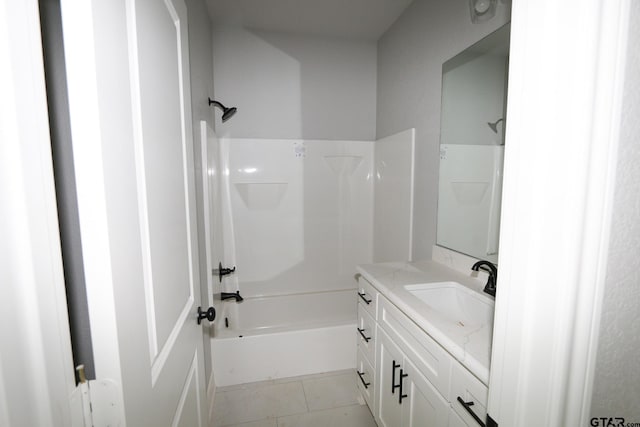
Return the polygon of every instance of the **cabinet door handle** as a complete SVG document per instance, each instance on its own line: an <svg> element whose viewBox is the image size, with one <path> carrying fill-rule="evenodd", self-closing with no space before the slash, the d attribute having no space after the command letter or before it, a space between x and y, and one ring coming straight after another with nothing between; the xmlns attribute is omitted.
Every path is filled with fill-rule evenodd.
<svg viewBox="0 0 640 427"><path fill-rule="evenodd" d="M357 371L357 373L361 381L364 386L365 389L367 389L370 384L370 383L364 381L363 377L365 373L363 372Z"/></svg>
<svg viewBox="0 0 640 427"><path fill-rule="evenodd" d="M407 394L403 394L402 387L403 389L403 379L406 377L408 377L408 374L404 373L403 369L400 369L400 374L399 389L400 387L399 394L399 404L403 403L402 402L402 399L408 397L408 395Z"/></svg>
<svg viewBox="0 0 640 427"><path fill-rule="evenodd" d="M396 364L396 362L394 359L392 362L392 389L391 393L393 394L395 393L395 389L401 387L401 385L396 385L395 382L395 375L396 369L400 367L401 366L400 364Z"/></svg>
<svg viewBox="0 0 640 427"><path fill-rule="evenodd" d="M366 295L367 294L358 292L359 297L368 305L373 301L371 300L366 298Z"/></svg>
<svg viewBox="0 0 640 427"><path fill-rule="evenodd" d="M365 329L363 328L364 329L357 328L358 331L362 337L365 341L365 342L369 342L371 339L371 337L367 337L364 333Z"/></svg>
<svg viewBox="0 0 640 427"><path fill-rule="evenodd" d="M457 400L464 408L473 418L481 427L486 427L485 424L472 409L471 406L474 406L474 401L466 402L459 396L457 396Z"/></svg>

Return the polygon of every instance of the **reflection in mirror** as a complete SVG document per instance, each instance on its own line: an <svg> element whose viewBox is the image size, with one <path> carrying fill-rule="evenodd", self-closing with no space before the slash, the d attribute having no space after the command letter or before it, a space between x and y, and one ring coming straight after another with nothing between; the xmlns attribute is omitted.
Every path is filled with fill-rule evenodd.
<svg viewBox="0 0 640 427"><path fill-rule="evenodd" d="M440 162L437 229L437 245L445 247L481 259L497 263L502 186L502 174L505 142L504 137L507 91L510 25L507 24L443 64L441 120Z"/></svg>

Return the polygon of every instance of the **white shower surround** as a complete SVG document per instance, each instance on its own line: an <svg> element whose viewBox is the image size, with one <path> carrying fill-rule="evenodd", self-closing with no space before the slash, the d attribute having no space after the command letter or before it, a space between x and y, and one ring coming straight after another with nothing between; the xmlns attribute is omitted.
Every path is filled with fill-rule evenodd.
<svg viewBox="0 0 640 427"><path fill-rule="evenodd" d="M237 266L237 272L223 281L222 290L231 291L239 289L244 297L279 295L349 289L355 289L357 283L352 279L357 264L370 262L372 258L373 198L373 141L286 140L260 139L223 139L221 143L222 178L221 186L224 232L224 264Z"/></svg>
<svg viewBox="0 0 640 427"><path fill-rule="evenodd" d="M220 142L221 160L221 202L224 246L223 264L237 267L236 273L225 278L219 289L229 292L240 290L244 302L217 302L218 314L211 343L217 387L223 386L345 369L355 368L356 328L356 265L373 261L374 211L378 214L376 225L378 240L389 245L386 255L398 260L410 259L414 130L408 130L375 143L371 141L285 140L221 138ZM374 175L376 182L375 196L379 202L374 208ZM394 142L395 150L384 143Z"/></svg>
<svg viewBox="0 0 640 427"><path fill-rule="evenodd" d="M221 386L351 368L355 367L356 317L355 282L355 265L372 261L373 197L373 141L239 139L221 138L221 187L224 252L223 264L237 267L237 273L224 279L220 290L233 292L238 288L245 299L241 304L231 301L218 304L218 315L212 345L216 385ZM230 325L225 328L225 317Z"/></svg>

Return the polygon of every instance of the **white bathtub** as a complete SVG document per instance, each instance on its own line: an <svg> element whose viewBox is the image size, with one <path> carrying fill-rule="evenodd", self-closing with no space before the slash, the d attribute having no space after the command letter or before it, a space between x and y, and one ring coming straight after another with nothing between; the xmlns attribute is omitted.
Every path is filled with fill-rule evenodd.
<svg viewBox="0 0 640 427"><path fill-rule="evenodd" d="M223 386L354 368L356 356L356 289L336 291L250 298L236 304L233 300L223 303L216 318L212 341L215 381L217 386Z"/></svg>

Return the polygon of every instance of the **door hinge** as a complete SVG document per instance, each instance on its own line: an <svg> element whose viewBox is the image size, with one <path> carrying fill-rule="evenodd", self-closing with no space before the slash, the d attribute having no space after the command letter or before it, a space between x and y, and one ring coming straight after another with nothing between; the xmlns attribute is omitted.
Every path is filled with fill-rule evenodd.
<svg viewBox="0 0 640 427"><path fill-rule="evenodd" d="M84 373L84 369L83 365L79 365L76 369L78 373L78 383L71 398L71 402L74 409L72 424L73 427L95 427L118 426L124 425L124 420L123 409L120 404L121 400L121 395L119 386L115 381L108 379L87 380Z"/></svg>

